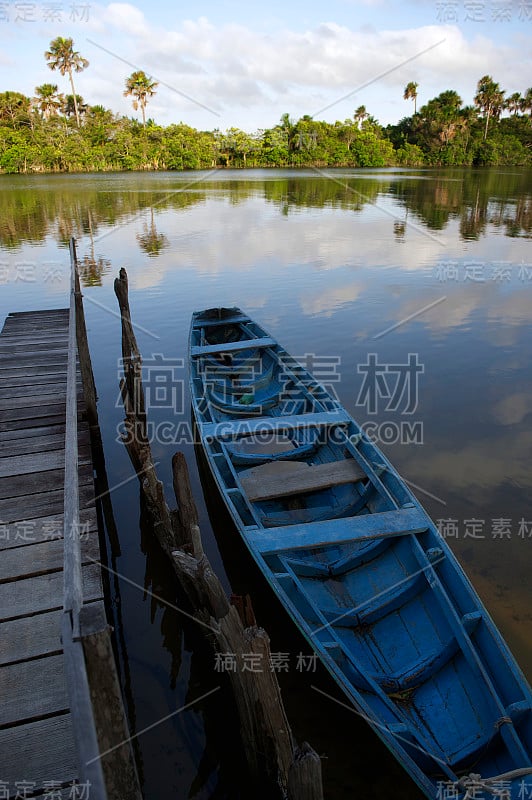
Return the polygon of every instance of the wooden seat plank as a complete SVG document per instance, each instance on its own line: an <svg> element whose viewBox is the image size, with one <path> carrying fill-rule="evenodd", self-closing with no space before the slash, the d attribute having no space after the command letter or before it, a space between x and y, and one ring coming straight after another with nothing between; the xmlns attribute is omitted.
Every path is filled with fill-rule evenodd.
<svg viewBox="0 0 532 800"><path fill-rule="evenodd" d="M304 548L314 548L353 541L360 541L421 532L427 530L432 523L423 510L415 508L410 508L344 518L264 529L255 529L247 531L245 535L251 547L255 548L260 554L265 555Z"/></svg>
<svg viewBox="0 0 532 800"><path fill-rule="evenodd" d="M240 479L246 495L251 502L266 500L330 488L334 486L356 482L360 481L367 477L359 465L352 459L346 459L341 461L314 465L309 465L305 462L281 461L268 463L240 473Z"/></svg>
<svg viewBox="0 0 532 800"><path fill-rule="evenodd" d="M241 340L219 344L200 346L195 346L191 347L191 356L195 358L203 356L226 353L258 348L270 347L276 344L275 340L270 337L260 337L260 338Z"/></svg>
<svg viewBox="0 0 532 800"><path fill-rule="evenodd" d="M207 329L228 325L251 322L248 316L241 314L234 314L236 315L226 317L221 319L198 320L195 326L198 329L204 328Z"/></svg>
<svg viewBox="0 0 532 800"><path fill-rule="evenodd" d="M203 439L215 438L219 439L251 436L255 435L307 428L331 426L337 424L347 424L352 420L344 409L339 410L295 415L287 415L275 417L261 417L238 420L225 420L220 422L200 423L201 431Z"/></svg>

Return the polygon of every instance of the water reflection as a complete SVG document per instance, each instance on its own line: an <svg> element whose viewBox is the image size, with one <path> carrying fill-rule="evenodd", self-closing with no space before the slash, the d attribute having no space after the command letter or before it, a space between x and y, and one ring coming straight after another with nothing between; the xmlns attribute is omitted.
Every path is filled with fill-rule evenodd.
<svg viewBox="0 0 532 800"><path fill-rule="evenodd" d="M89 248L89 252L84 254L82 258L78 259L79 263L79 267L80 279L83 286L101 286L103 275L109 271L111 264L110 260L102 256L96 256L92 218L92 213L89 207L86 212L87 216L89 237L90 243Z"/></svg>
<svg viewBox="0 0 532 800"><path fill-rule="evenodd" d="M143 234L137 234L136 238L142 251L146 253L149 257L155 257L159 255L163 249L169 246L169 241L166 235L157 231L154 219L154 210L151 206L150 213L150 224L143 223Z"/></svg>
<svg viewBox="0 0 532 800"><path fill-rule="evenodd" d="M330 170L319 177L294 173L290 176L260 178L261 172L251 180L245 172L233 179L230 172L196 182L193 189L182 190L182 184L190 178L176 172L154 175L147 190L138 174L115 177L122 191L104 185L112 183L108 176L82 177L61 176L49 180L48 191L42 191L42 179L17 176L2 176L0 185L4 190L0 195L0 244L7 249L15 249L25 242L42 242L49 234L64 245L70 236L97 235L144 210L150 210L151 222L139 236L139 242L147 253L155 257L167 244L164 234L156 233L152 209L179 211L203 202L223 187L230 191L232 203L236 204L258 197L271 204L285 216L304 208L330 208L361 212L368 205L374 205L391 198L396 202L398 220L395 235L403 235L402 221L409 212L430 230L443 232L452 220L458 220L460 235L463 240L479 239L491 225L510 237L532 236L532 200L530 174L525 171L503 172L496 170L449 170L442 172L384 171L379 175Z"/></svg>
<svg viewBox="0 0 532 800"><path fill-rule="evenodd" d="M180 796L203 800L238 800L245 780L241 762L242 756L238 742L236 715L230 704L231 693L222 676L213 669L212 651L204 640L204 634L191 618L191 608L180 590L168 559L159 547L140 493L140 548L145 557L142 605L139 610L144 619L137 622L148 633L138 640L129 642L129 657L134 666L136 695L138 745L146 796L152 798ZM155 725L151 733L141 733L149 725ZM161 659L161 648L167 657Z"/></svg>

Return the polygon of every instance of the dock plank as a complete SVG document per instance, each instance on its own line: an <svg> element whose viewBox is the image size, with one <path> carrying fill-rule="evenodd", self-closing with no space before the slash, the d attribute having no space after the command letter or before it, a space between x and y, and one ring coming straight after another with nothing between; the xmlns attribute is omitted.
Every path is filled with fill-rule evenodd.
<svg viewBox="0 0 532 800"><path fill-rule="evenodd" d="M16 396L0 398L0 413L12 410L25 409L33 411L35 407L55 405L66 403L66 387L62 386L54 386L52 390L49 386L39 394L32 388L31 393L26 396ZM79 400L83 396L79 393Z"/></svg>
<svg viewBox="0 0 532 800"><path fill-rule="evenodd" d="M0 726L17 724L60 712L69 710L69 706L63 667L63 654L60 654L0 667L0 695L3 699L0 709Z"/></svg>
<svg viewBox="0 0 532 800"><path fill-rule="evenodd" d="M22 322L17 320L7 320L2 330L2 336L7 335L25 335L29 336L61 332L62 334L68 325L68 318L65 324L60 320L55 320L48 318L40 321L26 321Z"/></svg>
<svg viewBox="0 0 532 800"><path fill-rule="evenodd" d="M0 450L0 479L2 478L46 471L52 469L61 469L64 465L64 455L61 450L56 448L53 452L39 452L35 449L30 453L20 455L4 454L3 449ZM57 444L61 447L61 441ZM64 441L62 445L64 450Z"/></svg>
<svg viewBox="0 0 532 800"><path fill-rule="evenodd" d="M31 396L39 393L46 394L50 392L59 392L65 394L66 390L66 375L64 380L57 380L57 376L51 376L36 383L29 379L27 384L13 384L8 380L3 381L0 391L0 400L18 397L23 397L30 394L28 390L32 386ZM81 382L77 387L81 392Z"/></svg>
<svg viewBox="0 0 532 800"><path fill-rule="evenodd" d="M4 754L1 760L2 779L13 792L12 797L16 796L15 783L23 780L42 787L46 782L55 781L65 785L78 777L74 739L70 714L62 714L44 720L0 730L0 752ZM11 754L11 758L6 757Z"/></svg>
<svg viewBox="0 0 532 800"><path fill-rule="evenodd" d="M62 488L64 480L64 467L58 469L54 469L42 471L38 471L17 475L0 478L0 501L23 497L55 491L59 485ZM79 480L80 486L93 481L93 473L92 466L88 467L84 464L79 471Z"/></svg>
<svg viewBox="0 0 532 800"><path fill-rule="evenodd" d="M63 538L63 513L30 519L24 519L9 523L0 523L0 550L22 547L45 541L51 541ZM80 510L80 534L86 534L98 531L97 515L94 506Z"/></svg>
<svg viewBox="0 0 532 800"><path fill-rule="evenodd" d="M20 431L24 429L32 429L35 425L35 421L28 417L25 419L13 420L5 422L0 422L0 434ZM55 413L39 418L39 426L49 425L52 426L64 424L65 415L60 413Z"/></svg>
<svg viewBox="0 0 532 800"><path fill-rule="evenodd" d="M17 337L11 337L10 340L2 337L0 340L0 355L35 355L39 356L46 353L52 352L56 353L59 352L63 353L68 351L68 344L66 340L56 340L40 341L29 342L24 339L21 340Z"/></svg>
<svg viewBox="0 0 532 800"><path fill-rule="evenodd" d="M63 538L29 544L24 549L14 548L3 550L0 562L0 583L26 578L63 569ZM84 537L81 543L81 554L82 564L87 564L99 560L99 545L98 536L94 534Z"/></svg>
<svg viewBox="0 0 532 800"><path fill-rule="evenodd" d="M0 623L0 641L4 644L0 650L0 665L33 659L39 657L60 654L62 649L60 624L63 612L61 608L53 611L36 614L5 622ZM89 605L98 607L100 615L105 619L105 609L103 601L95 601Z"/></svg>
<svg viewBox="0 0 532 800"><path fill-rule="evenodd" d="M30 342L35 341L36 337L32 332L28 332L24 327L20 328L9 326L3 329L2 334L2 340L14 338L21 339L25 339ZM55 326L51 329L47 330L42 329L38 337L38 341L54 340L56 339L65 341L68 340L68 332Z"/></svg>
<svg viewBox="0 0 532 800"><path fill-rule="evenodd" d="M0 584L0 614L3 621L14 619L46 611L62 608L63 604L63 572L55 572L29 578ZM90 564L82 567L83 589L83 596L86 601L103 599L103 593L100 568L98 564Z"/></svg>
<svg viewBox="0 0 532 800"><path fill-rule="evenodd" d="M60 434L51 435L31 436L27 437L0 441L0 457L1 459L22 455L30 455L33 453L46 453L64 449L64 436ZM83 440L82 446L86 444Z"/></svg>
<svg viewBox="0 0 532 800"><path fill-rule="evenodd" d="M35 365L28 367L22 371L14 369L10 370L3 370L2 375L2 385L7 385L11 386L20 385L27 385L31 383L41 383L43 379L52 379L55 377L66 385L66 365L61 365L57 367L49 365Z"/></svg>
<svg viewBox="0 0 532 800"><path fill-rule="evenodd" d="M32 452L18 455L10 454L9 456L4 454L3 447L0 451L0 479L7 477L20 476L60 469L64 468L64 440L61 444L60 438L54 450L45 451L36 449ZM84 465L91 463L90 455L87 453L82 456L80 453L79 464Z"/></svg>
<svg viewBox="0 0 532 800"><path fill-rule="evenodd" d="M0 640L2 644L0 651L0 665L26 660L39 656L58 654L62 652L60 629L62 609L29 616L6 622L0 623Z"/></svg>
<svg viewBox="0 0 532 800"><path fill-rule="evenodd" d="M57 308L34 311L26 311L10 312L8 319L22 319L44 317L49 315L66 316L68 315L68 309L61 307Z"/></svg>
<svg viewBox="0 0 532 800"><path fill-rule="evenodd" d="M65 326L61 320L57 321L49 320L44 320L40 322L30 322L20 323L17 321L7 321L2 331L2 336L11 336L15 337L19 336L32 337L35 339L43 334L45 336L59 333L63 334L68 324L68 319Z"/></svg>
<svg viewBox="0 0 532 800"><path fill-rule="evenodd" d="M15 439L0 441L0 458L5 459L20 455L25 455L35 453L47 453L58 450L64 451L65 439L64 434L58 433L57 434L28 436L24 438ZM80 434L78 440L81 446L88 444L88 434Z"/></svg>
<svg viewBox="0 0 532 800"><path fill-rule="evenodd" d="M64 493L62 487L52 491L35 493L25 497L23 503L16 497L0 499L0 520L4 523L9 523L24 519L26 520L58 514L63 512ZM93 481L80 485L80 509L87 507L89 503L94 503L94 492Z"/></svg>
<svg viewBox="0 0 532 800"><path fill-rule="evenodd" d="M60 416L64 419L66 405L64 401L50 402L45 406L41 405L33 406L29 408L8 409L4 410L0 409L0 425L7 426L15 424L28 419L33 422L37 418L47 418Z"/></svg>
<svg viewBox="0 0 532 800"><path fill-rule="evenodd" d="M68 312L68 309L58 309L51 311L44 311L14 312L9 314L5 319L4 327L11 326L19 328L23 328L29 325L39 324L43 325L54 320L55 327L60 329L62 323L68 323L68 316L65 316L65 312Z"/></svg>
<svg viewBox="0 0 532 800"><path fill-rule="evenodd" d="M6 442L12 442L15 440L31 438L31 437L52 434L60 434L65 435L65 422L63 418L62 423L59 423L48 426L41 423L33 427L29 426L24 428L0 431L0 446Z"/></svg>

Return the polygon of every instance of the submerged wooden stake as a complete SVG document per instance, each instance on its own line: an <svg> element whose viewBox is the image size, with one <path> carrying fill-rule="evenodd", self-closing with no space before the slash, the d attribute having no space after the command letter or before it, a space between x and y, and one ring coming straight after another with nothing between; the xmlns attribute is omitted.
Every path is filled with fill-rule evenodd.
<svg viewBox="0 0 532 800"><path fill-rule="evenodd" d="M251 774L257 785L256 796L294 800L323 800L320 759L306 743L300 749L295 746L282 701L280 689L275 672L268 669L256 672L243 668L252 653L261 664L270 664L270 647L268 634L255 624L249 601L239 603L239 609L230 603L203 550L197 510L192 494L186 461L182 453L176 453L172 460L173 483L178 509L175 513L167 507L162 484L157 478L146 430L146 414L141 377L141 360L132 325L128 299L127 272L122 268L114 284L122 318L122 350L125 376L121 384L126 416L124 441L133 464L139 476L141 488L156 536L170 559L178 579L208 640L216 654L232 653L236 660L236 670L227 671L239 717L242 742Z"/></svg>
<svg viewBox="0 0 532 800"><path fill-rule="evenodd" d="M288 780L288 794L289 800L323 800L321 761L319 757L307 742L303 742L301 746L297 748L294 754L293 762L290 768Z"/></svg>

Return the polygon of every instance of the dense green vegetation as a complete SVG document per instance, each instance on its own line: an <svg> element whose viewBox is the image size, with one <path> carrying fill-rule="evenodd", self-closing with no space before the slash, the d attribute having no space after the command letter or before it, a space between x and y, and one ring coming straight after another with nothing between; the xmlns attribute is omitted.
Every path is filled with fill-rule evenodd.
<svg viewBox="0 0 532 800"><path fill-rule="evenodd" d="M488 74L479 80L473 106L465 106L456 91L446 90L417 110L418 83L407 83L403 97L414 102L414 114L384 128L360 105L352 118L332 123L316 120L307 115L296 121L285 113L277 125L251 134L236 128L201 132L182 123L162 127L146 117L146 106L159 85L141 71L136 71L126 80L124 95L133 97L133 108L141 110L142 122L114 113L100 105L88 105L75 91L72 74L88 68L88 63L73 47L72 39L56 37L45 54L49 68L69 77L71 94L63 97L56 84L44 84L35 88L35 96L31 98L17 92L7 91L0 93L0 171L8 173L119 170L177 170L225 167L348 167L497 165L532 166L532 89L505 97L505 92Z"/></svg>

